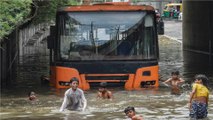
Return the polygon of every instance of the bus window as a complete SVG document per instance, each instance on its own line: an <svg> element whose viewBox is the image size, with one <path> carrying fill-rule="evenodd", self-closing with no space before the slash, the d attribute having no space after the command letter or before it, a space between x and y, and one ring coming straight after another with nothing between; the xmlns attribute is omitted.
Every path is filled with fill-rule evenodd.
<svg viewBox="0 0 213 120"><path fill-rule="evenodd" d="M101 12L103 13L97 12L75 12L69 13L60 17L60 22L59 26L60 32L60 54L62 59L67 60L120 60L124 59L135 60L149 59L152 57L154 60L156 57L153 48L154 45L148 45L151 43L153 44L154 39L153 34L154 27L153 24L153 17L146 17L145 25L145 29L143 30L144 23L143 20L146 13L141 11L139 12ZM143 34L146 34L144 39Z"/></svg>
<svg viewBox="0 0 213 120"><path fill-rule="evenodd" d="M145 37L144 41L143 48L142 52L145 58L146 57L148 59L152 59L153 57L153 55L154 57L156 53L154 40L155 40L154 35L155 37L154 32L153 16L151 15L147 15L145 18Z"/></svg>

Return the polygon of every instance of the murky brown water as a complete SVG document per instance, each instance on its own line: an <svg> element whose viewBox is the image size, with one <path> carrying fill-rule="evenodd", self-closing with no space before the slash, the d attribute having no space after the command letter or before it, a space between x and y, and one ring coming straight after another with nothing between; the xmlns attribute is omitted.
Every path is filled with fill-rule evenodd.
<svg viewBox="0 0 213 120"><path fill-rule="evenodd" d="M188 84L183 85L182 90L183 92L180 96L170 95L170 89L166 87L161 86L158 90L149 89L138 91L126 91L121 88L110 88L114 94L114 101L102 100L96 100L96 89L85 91L85 95L88 102L87 108L85 112L79 112L67 111L63 113L60 113L59 110L63 100L63 95L65 90L58 91L53 88L39 85L39 78L41 74L47 74L45 63L40 65L44 68L43 69L36 67L25 67L19 75L20 79L17 86L10 89L2 90L1 98L0 115L0 119L6 119L27 120L31 119L36 120L93 120L123 120L128 119L123 112L124 108L128 106L135 106L137 114L141 114L145 120L189 120L187 104L189 97L190 88ZM197 65L192 66L184 61L180 43L177 43L160 36L160 61L159 63L161 80L166 80L170 75L171 71L175 70L179 70L183 78L188 81L185 83L190 83L194 75L198 73L204 73L208 75L212 81L213 75L213 69L207 66L200 67L196 66ZM33 102L27 101L27 95L30 90L36 91L38 97L38 101ZM213 119L213 95L211 92L210 99L208 119Z"/></svg>

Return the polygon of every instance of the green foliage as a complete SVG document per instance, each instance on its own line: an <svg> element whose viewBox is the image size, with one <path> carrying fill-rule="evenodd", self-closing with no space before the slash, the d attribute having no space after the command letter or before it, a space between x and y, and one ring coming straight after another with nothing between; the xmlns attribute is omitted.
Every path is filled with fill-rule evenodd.
<svg viewBox="0 0 213 120"><path fill-rule="evenodd" d="M24 22L26 18L30 16L30 14L34 14L35 13L31 13L31 7L33 12L37 13L35 18L33 20L34 24L40 23L53 21L55 20L56 12L57 8L61 6L70 5L79 5L80 3L80 1L74 0L0 0L0 40L6 35L7 35L18 25L19 25ZM35 6L33 7L32 7L32 3Z"/></svg>
<svg viewBox="0 0 213 120"><path fill-rule="evenodd" d="M37 1L35 0L34 3L35 4L38 6L38 10L37 13L38 13L35 19L34 18L34 22L35 24L45 22L55 21L56 12L59 7L69 5L80 5L80 0L79 1L75 0L53 0L41 1Z"/></svg>
<svg viewBox="0 0 213 120"><path fill-rule="evenodd" d="M0 39L4 38L2 37L6 35L7 35L13 30L15 26L19 24L25 19L29 16L31 10L30 9L30 5L31 7L32 0L0 0Z"/></svg>
<svg viewBox="0 0 213 120"><path fill-rule="evenodd" d="M68 5L80 5L81 2L76 0L68 0L67 6Z"/></svg>

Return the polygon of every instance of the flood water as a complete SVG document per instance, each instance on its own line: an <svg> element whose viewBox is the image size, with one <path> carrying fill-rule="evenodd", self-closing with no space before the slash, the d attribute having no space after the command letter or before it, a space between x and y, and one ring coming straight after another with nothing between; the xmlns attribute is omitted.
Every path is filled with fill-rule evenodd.
<svg viewBox="0 0 213 120"><path fill-rule="evenodd" d="M134 106L136 110L137 114L142 115L145 120L189 120L188 114L189 114L187 103L189 98L190 87L190 83L191 83L195 74L202 73L206 74L213 81L213 69L209 65L205 66L192 65L188 63L182 51L182 48L180 43L170 40L162 36L159 36L160 58L159 67L160 65L160 80L163 81L169 78L171 71L179 70L182 78L186 80L186 84L181 87L182 91L183 91L181 95L177 96L170 94L170 88L162 85L157 89L146 89L138 91L125 91L122 87L116 88L108 88L113 92L114 98L112 101L104 100L96 100L96 94L97 90L93 89L85 92L85 94L88 104L86 111L82 112L66 111L62 113L58 112L63 100L64 90L57 90L48 86L40 86L40 76L43 74L48 74L48 62L46 62L43 56L37 56L36 58L32 58L33 62L30 60L28 66L20 66L20 71L16 85L10 88L2 90L1 93L0 119L5 120L13 119L20 120L67 120L128 120L128 119L123 112L124 108L128 106ZM211 92L208 111L209 112L208 117L209 120L213 119L213 95ZM28 92L32 90L35 91L38 97L38 101L30 102L27 97ZM31 64L35 64L37 61L41 67L31 66Z"/></svg>

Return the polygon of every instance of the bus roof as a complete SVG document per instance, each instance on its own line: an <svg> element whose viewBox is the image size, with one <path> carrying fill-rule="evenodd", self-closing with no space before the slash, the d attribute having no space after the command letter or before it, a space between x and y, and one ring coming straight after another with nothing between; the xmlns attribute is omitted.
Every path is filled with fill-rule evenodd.
<svg viewBox="0 0 213 120"><path fill-rule="evenodd" d="M154 11L154 8L152 6L146 5L133 5L127 4L111 3L105 3L103 4L98 4L90 5L86 5L70 6L64 7L59 9L58 11L65 11L70 12L70 11L74 12L91 11L140 11L145 10L150 11Z"/></svg>

